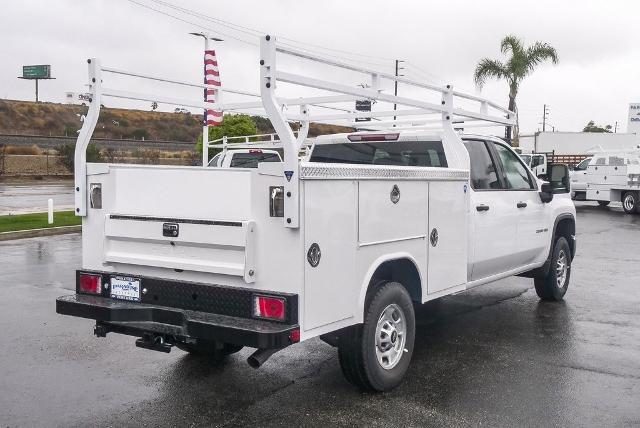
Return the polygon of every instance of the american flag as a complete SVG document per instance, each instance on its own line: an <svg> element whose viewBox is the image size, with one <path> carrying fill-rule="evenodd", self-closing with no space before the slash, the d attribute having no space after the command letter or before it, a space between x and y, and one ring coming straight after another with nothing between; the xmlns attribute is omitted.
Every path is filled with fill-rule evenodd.
<svg viewBox="0 0 640 428"><path fill-rule="evenodd" d="M221 86L220 74L216 57L215 50L206 50L204 57L204 70L205 78L204 80L205 84L216 86ZM223 112L210 109L206 109L204 112L204 123L209 126L218 126L222 124L223 116ZM210 102L215 102L215 89L205 89L205 101Z"/></svg>

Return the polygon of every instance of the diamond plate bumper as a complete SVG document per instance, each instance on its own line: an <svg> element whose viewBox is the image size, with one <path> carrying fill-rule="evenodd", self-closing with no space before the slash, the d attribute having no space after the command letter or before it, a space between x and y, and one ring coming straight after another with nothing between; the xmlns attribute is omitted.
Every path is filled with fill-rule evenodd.
<svg viewBox="0 0 640 428"><path fill-rule="evenodd" d="M208 340L266 349L282 348L292 344L291 333L299 329L298 325L285 324L253 319L140 303L113 300L108 297L75 294L56 298L56 312L60 314L93 319L107 331L136 336L140 336L146 333L160 334L179 341L194 339Z"/></svg>

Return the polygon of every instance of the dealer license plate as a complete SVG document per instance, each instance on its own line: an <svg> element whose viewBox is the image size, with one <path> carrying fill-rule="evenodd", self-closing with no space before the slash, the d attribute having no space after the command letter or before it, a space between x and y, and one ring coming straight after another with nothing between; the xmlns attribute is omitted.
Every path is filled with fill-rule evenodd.
<svg viewBox="0 0 640 428"><path fill-rule="evenodd" d="M112 277L111 276L110 289L111 298L132 301L140 301L140 279L129 277L116 276Z"/></svg>

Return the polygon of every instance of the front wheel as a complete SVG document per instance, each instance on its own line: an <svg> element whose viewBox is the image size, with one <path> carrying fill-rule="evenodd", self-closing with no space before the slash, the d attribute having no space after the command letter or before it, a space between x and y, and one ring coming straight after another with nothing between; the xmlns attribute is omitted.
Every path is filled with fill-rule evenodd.
<svg viewBox="0 0 640 428"><path fill-rule="evenodd" d="M637 212L638 208L638 197L637 193L633 191L629 191L624 194L622 200L622 206L625 213L630 214Z"/></svg>
<svg viewBox="0 0 640 428"><path fill-rule="evenodd" d="M390 390L400 384L408 368L412 355L415 336L415 318L412 300L404 287L397 282L388 282L381 285L368 300L363 324L351 327L341 335L339 343L339 359L342 371L348 381L363 390L380 392Z"/></svg>
<svg viewBox="0 0 640 428"><path fill-rule="evenodd" d="M546 276L535 278L534 281L536 292L541 300L558 301L562 300L568 288L570 279L571 267L571 252L567 241L565 237L559 237L556 241L553 250L550 268Z"/></svg>

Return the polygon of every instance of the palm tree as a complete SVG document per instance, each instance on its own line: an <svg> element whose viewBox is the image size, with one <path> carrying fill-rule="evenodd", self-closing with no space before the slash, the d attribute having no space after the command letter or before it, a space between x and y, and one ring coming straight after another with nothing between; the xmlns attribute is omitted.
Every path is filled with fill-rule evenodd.
<svg viewBox="0 0 640 428"><path fill-rule="evenodd" d="M501 42L501 53L511 55L506 62L485 58L481 59L474 72L474 79L477 86L481 89L488 78L505 79L509 85L509 100L508 109L516 113L516 126L514 132L514 139L518 139L518 127L516 99L520 84L524 78L533 72L537 65L544 61L549 60L556 65L558 61L558 55L555 48L546 43L538 42L525 48L523 40L509 34ZM506 127L506 139L511 142L511 127Z"/></svg>

